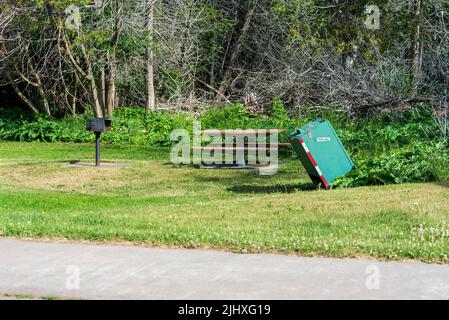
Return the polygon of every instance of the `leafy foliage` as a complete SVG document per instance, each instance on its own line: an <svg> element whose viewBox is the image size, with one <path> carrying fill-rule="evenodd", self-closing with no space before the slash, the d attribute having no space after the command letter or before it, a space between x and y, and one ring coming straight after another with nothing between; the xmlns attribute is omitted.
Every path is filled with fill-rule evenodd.
<svg viewBox="0 0 449 320"><path fill-rule="evenodd" d="M423 182L435 181L446 178L440 170L442 164L449 168L449 150L446 145L439 143L430 143L420 143L403 147L387 153L383 153L375 157L367 157L363 158L358 161L356 170L336 182L334 186L341 187L349 187L369 185L398 184L402 183Z"/></svg>
<svg viewBox="0 0 449 320"><path fill-rule="evenodd" d="M289 130L299 127L315 117L323 116L331 120L344 144L357 166L353 172L335 183L335 187L350 187L368 185L391 184L445 180L449 179L449 150L446 143L438 142L438 136L430 134L435 132L435 123L426 116L424 112L404 115L400 118L379 119L352 121L332 115L310 115L301 119L290 115L279 99L272 104L269 116L256 115L249 113L244 105L236 104L218 108L212 108L196 118L188 114L173 114L165 112L155 112L146 114L142 108L125 108L117 110L113 130L104 134L102 138L105 143L117 145L130 145L150 147L168 147L172 145L169 134L176 129L185 129L192 133L194 120L200 121L203 129L232 129L283 128ZM28 116L13 112L0 111L0 139L14 141L29 141L90 143L94 141L94 135L84 130L86 117L72 116L61 121L39 116ZM282 142L288 142L287 133L279 137ZM281 155L292 155L281 151Z"/></svg>

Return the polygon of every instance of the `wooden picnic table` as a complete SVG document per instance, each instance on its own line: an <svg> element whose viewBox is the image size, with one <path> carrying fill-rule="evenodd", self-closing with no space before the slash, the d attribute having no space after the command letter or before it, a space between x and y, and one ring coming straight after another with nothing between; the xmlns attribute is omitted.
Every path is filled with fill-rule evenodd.
<svg viewBox="0 0 449 320"><path fill-rule="evenodd" d="M215 151L234 152L243 151L243 153L238 154L237 164L234 168L243 168L247 167L245 159L245 152L263 152L277 150L281 147L291 147L291 143L270 143L266 141L258 143L248 143L246 142L242 145L236 145L236 142L216 142L211 142L207 147L197 146L193 147L193 150L206 151ZM269 130L260 129L256 130L209 130L195 131L195 135L209 135L216 136L221 135L225 139L227 134L231 134L232 136L261 135L269 135L288 132L284 129L267 129Z"/></svg>

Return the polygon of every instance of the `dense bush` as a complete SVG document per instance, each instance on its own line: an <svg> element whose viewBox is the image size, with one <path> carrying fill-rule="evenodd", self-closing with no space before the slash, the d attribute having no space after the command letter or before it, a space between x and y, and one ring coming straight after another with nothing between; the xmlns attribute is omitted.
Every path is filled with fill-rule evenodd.
<svg viewBox="0 0 449 320"><path fill-rule="evenodd" d="M402 114L400 118L390 119L350 120L333 115L320 115L331 120L357 167L352 173L336 182L335 186L340 187L445 180L449 179L449 150L446 144L438 141L437 134L438 130L430 117L416 114ZM185 129L192 133L194 119L193 115L158 112L146 114L142 108L124 108L116 111L113 130L103 135L103 141L110 144L161 147L168 147L173 144L170 140L170 133L176 129ZM94 135L85 131L85 120L90 116L80 117L69 117L62 120L49 119L41 116L36 117L13 112L4 113L0 109L0 139L14 141L72 142L77 143L89 143L94 141ZM290 116L280 101L275 101L268 116L249 114L244 106L237 104L222 108L214 108L197 117L204 129L214 129L283 128L291 130L304 124L319 115L309 115L301 119ZM288 141L287 134L280 136L280 141Z"/></svg>
<svg viewBox="0 0 449 320"><path fill-rule="evenodd" d="M186 128L192 125L192 119L184 115L176 115L158 112L147 114L142 109L126 108L117 110L112 131L106 133L101 137L105 143L121 144L125 145L158 146L166 146L170 145L170 133L177 128ZM93 116L75 116L67 117L62 120L49 119L42 116L21 116L13 118L6 116L1 117L2 113L0 111L0 140L19 141L64 142L85 143L94 141L95 136L85 130L85 121Z"/></svg>
<svg viewBox="0 0 449 320"><path fill-rule="evenodd" d="M357 161L357 168L348 175L338 180L334 185L342 187L370 185L393 184L417 182L427 182L447 179L447 174L449 166L449 151L448 146L442 143L426 142L420 142L372 157L364 157Z"/></svg>
<svg viewBox="0 0 449 320"><path fill-rule="evenodd" d="M185 129L192 133L194 117L188 114L175 114L164 112L155 112L146 114L143 108L125 108L116 110L112 131L105 133L102 138L104 142L116 144L148 146L171 146L170 135L174 129ZM18 115L12 118L7 114L18 114L18 112L4 112L0 111L0 139L12 141L70 142L81 143L94 141L94 136L90 133L85 131L85 122L90 116L73 116L60 120L51 119L41 116ZM277 102L273 106L273 116L263 116L249 114L243 105L236 104L223 108L213 108L197 118L203 129L229 129L283 128L290 129L303 124L305 120L290 118L281 103ZM281 139L287 140L286 134Z"/></svg>

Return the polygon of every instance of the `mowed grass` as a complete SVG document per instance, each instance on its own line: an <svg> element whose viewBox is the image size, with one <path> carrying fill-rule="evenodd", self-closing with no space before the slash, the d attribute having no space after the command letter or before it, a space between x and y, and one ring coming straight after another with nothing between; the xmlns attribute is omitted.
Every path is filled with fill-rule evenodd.
<svg viewBox="0 0 449 320"><path fill-rule="evenodd" d="M297 160L285 158L278 174L271 177L259 176L250 171L203 170L192 167L173 168L169 160L169 150L103 146L103 160L127 164L124 169L110 169L72 166L69 162L74 160L91 161L95 151L92 145L23 143L0 143L0 235L6 237L44 238L114 242L123 242L159 246L220 248L238 252L271 252L309 256L350 257L366 257L393 260L413 259L428 262L449 263L449 184L417 184L371 187L325 191L313 189L306 174Z"/></svg>

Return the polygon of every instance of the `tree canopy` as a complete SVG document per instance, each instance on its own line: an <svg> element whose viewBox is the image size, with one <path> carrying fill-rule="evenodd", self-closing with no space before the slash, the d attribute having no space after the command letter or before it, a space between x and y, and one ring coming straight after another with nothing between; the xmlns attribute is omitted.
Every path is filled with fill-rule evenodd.
<svg viewBox="0 0 449 320"><path fill-rule="evenodd" d="M412 107L420 103L427 103L434 108L436 116L447 115L449 79L449 3L444 0L380 0L372 1L362 0L330 1L308 0L38 0L2 0L0 4L0 83L2 95L14 97L34 112L52 115L93 111L98 116L111 115L114 108L121 106L142 106L148 109L195 110L199 105L252 100L262 107L280 97L292 112L301 113L305 108L324 107L354 115Z"/></svg>

